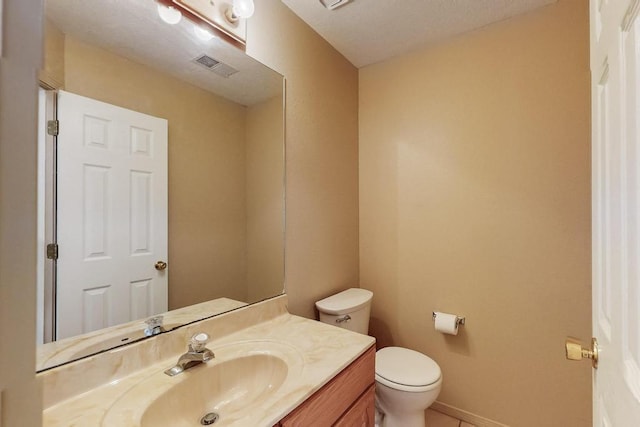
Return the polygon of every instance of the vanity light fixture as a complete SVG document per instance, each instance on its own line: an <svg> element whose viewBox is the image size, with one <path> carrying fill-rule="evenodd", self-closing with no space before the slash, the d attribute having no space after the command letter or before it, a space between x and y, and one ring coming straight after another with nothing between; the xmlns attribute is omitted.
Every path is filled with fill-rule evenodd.
<svg viewBox="0 0 640 427"><path fill-rule="evenodd" d="M232 11L234 15L240 18L248 19L254 14L255 6L253 0L233 0L233 4Z"/></svg>
<svg viewBox="0 0 640 427"><path fill-rule="evenodd" d="M174 25L180 22L182 16L181 12L177 9L171 6L166 6L158 3L157 10L159 15L161 19L165 22L169 24Z"/></svg>
<svg viewBox="0 0 640 427"><path fill-rule="evenodd" d="M178 24L182 15L200 29L193 29L197 38L205 42L217 37L229 42L244 50L246 42L246 20L253 15L255 7L253 0L155 0L158 4L158 12L164 21L171 24Z"/></svg>
<svg viewBox="0 0 640 427"><path fill-rule="evenodd" d="M349 3L352 0L319 0L322 5L329 10L334 10Z"/></svg>

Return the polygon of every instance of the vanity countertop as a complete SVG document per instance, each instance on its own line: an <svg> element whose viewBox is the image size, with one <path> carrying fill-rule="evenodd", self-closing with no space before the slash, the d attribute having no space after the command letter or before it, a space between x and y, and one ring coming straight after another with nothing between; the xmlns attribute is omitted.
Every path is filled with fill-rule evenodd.
<svg viewBox="0 0 640 427"><path fill-rule="evenodd" d="M245 346L251 343L270 342L280 343L283 348L291 348L291 356L301 360L297 370L268 402L253 408L243 418L230 423L216 423L216 425L251 426L272 426L304 401L373 345L376 341L372 337L355 333L336 327L300 317L284 312L268 319L210 341L208 347L214 350L239 343ZM43 413L43 426L99 426L108 411L122 395L144 380L174 365L179 354L173 354L147 366L129 373L121 378L110 381L49 406ZM47 372L51 377L44 381L46 406L47 395L55 394L56 384L74 377L58 378L55 369ZM215 325L204 322L199 325L192 325L180 335L202 330L215 337ZM132 421L124 421L123 427L137 425ZM196 367L180 375L188 374L196 375ZM133 344L128 351L144 351L143 346L137 350ZM163 382L169 382L177 377L167 377ZM223 321L224 315L211 320Z"/></svg>

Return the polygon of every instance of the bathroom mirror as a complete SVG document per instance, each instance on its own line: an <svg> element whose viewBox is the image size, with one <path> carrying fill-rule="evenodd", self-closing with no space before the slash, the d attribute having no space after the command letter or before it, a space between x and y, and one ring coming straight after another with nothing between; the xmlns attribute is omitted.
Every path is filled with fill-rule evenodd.
<svg viewBox="0 0 640 427"><path fill-rule="evenodd" d="M173 25L161 20L155 0L111 0L88 2L81 0L45 0L45 65L41 78L44 86L59 90L59 101L76 95L96 103L166 120L167 132L166 208L168 229L166 258L148 257L150 272L168 283L163 310L154 305L153 279L126 282L124 292L114 292L106 271L82 280L78 302L59 309L68 279L83 276L78 273L57 277L69 251L59 239L58 261L47 259L45 248L52 233L50 216L65 214L64 201L58 201L57 213L47 211L51 196L40 194L42 222L38 313L39 337L37 371L43 370L144 338L151 335L284 293L284 77L185 17ZM86 181L79 187L86 198L78 202L85 208L73 225L84 228L94 207L115 203L118 211L117 199L132 200L132 194L100 196L110 184L102 181L92 187ZM51 92L42 93L39 128L46 128ZM84 113L93 125L80 133L86 137L107 134L96 131L95 123L110 122ZM60 177L68 163L58 156L58 194L64 193L65 180ZM61 116L59 125L58 150L68 125ZM64 318L76 328L64 335L58 330ZM106 213L100 226L105 229L118 223ZM162 330L153 323L155 315L164 313ZM113 308L129 317L116 322ZM43 176L51 160L41 158ZM158 235L146 229L149 242ZM149 147L147 138L136 147ZM147 196L141 200L156 200L159 196ZM42 145L54 137L44 135ZM138 136L148 134L135 128ZM125 228L132 230L131 222Z"/></svg>

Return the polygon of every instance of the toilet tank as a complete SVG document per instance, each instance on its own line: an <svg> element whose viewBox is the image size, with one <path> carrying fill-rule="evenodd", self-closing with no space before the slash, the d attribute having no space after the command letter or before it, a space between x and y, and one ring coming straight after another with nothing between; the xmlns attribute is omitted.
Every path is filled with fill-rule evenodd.
<svg viewBox="0 0 640 427"><path fill-rule="evenodd" d="M319 312L319 317L321 322L330 324L363 334L368 334L370 311L373 292L360 288L351 288L328 297L317 302L315 304Z"/></svg>

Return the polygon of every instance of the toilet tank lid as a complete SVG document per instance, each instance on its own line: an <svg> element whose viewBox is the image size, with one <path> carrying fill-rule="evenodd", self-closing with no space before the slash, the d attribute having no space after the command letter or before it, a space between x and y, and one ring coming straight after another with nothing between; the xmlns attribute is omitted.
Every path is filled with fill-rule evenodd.
<svg viewBox="0 0 640 427"><path fill-rule="evenodd" d="M316 302L315 304L318 310L327 314L340 315L359 310L371 302L373 293L368 290L360 288L351 288Z"/></svg>
<svg viewBox="0 0 640 427"><path fill-rule="evenodd" d="M419 352L410 349L399 347L387 347L377 351L375 362L375 371L376 375L383 378L392 383L408 386L417 387L430 385L436 383L441 377L441 371L439 365L429 357Z"/></svg>

